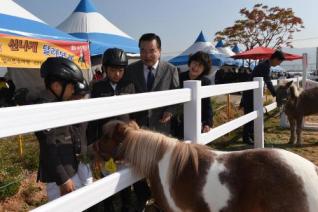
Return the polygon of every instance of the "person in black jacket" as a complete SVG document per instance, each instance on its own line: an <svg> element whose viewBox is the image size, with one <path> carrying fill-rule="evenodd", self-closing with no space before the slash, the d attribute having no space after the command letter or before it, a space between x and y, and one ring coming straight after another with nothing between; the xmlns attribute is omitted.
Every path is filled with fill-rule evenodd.
<svg viewBox="0 0 318 212"><path fill-rule="evenodd" d="M140 60L137 61L127 66L127 78L133 82L137 93L154 92L159 91L170 90L179 88L179 82L178 71L176 67L168 62L161 59L161 40L159 36L153 33L146 33L141 36L139 40ZM164 134L169 135L171 131L171 121L176 112L176 106L172 105L170 106L160 107L142 111L135 113L135 119L138 125Z"/></svg>
<svg viewBox="0 0 318 212"><path fill-rule="evenodd" d="M14 102L13 100L15 92L15 85L12 80L9 80L4 77L0 77L0 108L3 107L14 106Z"/></svg>
<svg viewBox="0 0 318 212"><path fill-rule="evenodd" d="M184 81L191 80L200 80L202 85L202 86L211 85L211 81L206 76L210 73L211 69L211 60L208 54L201 51L199 51L194 54L190 56L188 63L189 69L188 71L179 74L180 85L183 89L184 85ZM203 98L201 104L201 117L202 127L201 131L204 133L209 131L213 125L213 115L212 106L210 98ZM176 136L182 139L183 135L183 120L177 129ZM182 121L182 116L178 118Z"/></svg>
<svg viewBox="0 0 318 212"><path fill-rule="evenodd" d="M81 187L86 184L85 179L83 179L83 171L79 171L79 162L77 157L86 146L86 138L85 131L81 130L86 126L79 124L76 125L60 127L41 131L35 133L39 141L40 147L40 154L38 176L39 181L46 183L47 192L49 201L53 200L76 189ZM45 96L41 96L41 103L48 102L54 102L71 100L80 96L82 96L88 92L88 85L84 78L80 69L76 64L69 60L64 58L48 58L42 65L40 71L48 92ZM87 177L92 175L88 173Z"/></svg>
<svg viewBox="0 0 318 212"><path fill-rule="evenodd" d="M121 49L115 48L110 48L105 51L103 55L102 64L102 70L106 73L106 77L104 79L97 81L93 84L90 98L108 97L118 95L131 94L135 93L135 89L134 84L124 77L125 69L128 64L128 59L125 52ZM88 123L87 135L89 144L92 144L102 136L102 126L110 120L117 119L128 120L130 116L126 115L121 116L102 119Z"/></svg>
<svg viewBox="0 0 318 212"><path fill-rule="evenodd" d="M273 97L277 96L276 95L275 89L271 81L270 72L270 67L273 66L277 66L281 64L285 59L284 55L281 51L277 50L271 55L270 59L259 63L254 69L251 74L250 80L253 80L253 78L258 77L263 77L263 79L266 85ZM243 106L244 110L244 114L247 114L253 111L253 90L243 91L243 93L241 105ZM253 121L250 122L244 125L243 130L243 142L246 143L250 145L254 143L254 138L253 140L254 134Z"/></svg>
<svg viewBox="0 0 318 212"><path fill-rule="evenodd" d="M135 93L135 88L134 84L124 77L127 65L128 65L128 59L126 53L122 49L114 48L110 48L105 51L103 55L102 62L102 69L106 76L104 79L97 81L93 84L91 94L91 98L108 97L118 95L131 94ZM136 211L132 209L133 202L131 202L132 192L129 186L117 194L106 199L102 202L94 207L95 210L109 212L118 211L118 210L127 212L132 211ZM120 116L101 119L95 121L89 122L87 130L87 134L89 145L93 143L103 136L103 126L109 121L115 119L125 120L129 120L131 115L126 114ZM105 174L99 173L103 176Z"/></svg>

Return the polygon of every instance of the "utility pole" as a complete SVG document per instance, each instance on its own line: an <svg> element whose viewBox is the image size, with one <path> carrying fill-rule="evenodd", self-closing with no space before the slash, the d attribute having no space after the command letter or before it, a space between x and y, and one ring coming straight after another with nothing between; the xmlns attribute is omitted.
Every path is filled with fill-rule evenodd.
<svg viewBox="0 0 318 212"><path fill-rule="evenodd" d="M318 75L318 47L316 47L316 67L315 74Z"/></svg>

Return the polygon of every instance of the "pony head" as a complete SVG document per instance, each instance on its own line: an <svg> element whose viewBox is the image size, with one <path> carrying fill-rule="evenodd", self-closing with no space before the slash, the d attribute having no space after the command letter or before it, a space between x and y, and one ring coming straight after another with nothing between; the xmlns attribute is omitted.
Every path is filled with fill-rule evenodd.
<svg viewBox="0 0 318 212"><path fill-rule="evenodd" d="M288 81L290 82L286 82L279 85L276 90L276 97L277 105L278 107L282 107L287 101L290 95L290 89L288 89L292 86L293 82L294 81Z"/></svg>
<svg viewBox="0 0 318 212"><path fill-rule="evenodd" d="M105 161L110 159L111 158L122 159L122 156L118 150L126 136L129 130L138 130L139 128L138 124L134 121L131 121L127 123L124 122L119 120L112 120L105 124L102 129L103 136L94 144L94 148L96 153Z"/></svg>

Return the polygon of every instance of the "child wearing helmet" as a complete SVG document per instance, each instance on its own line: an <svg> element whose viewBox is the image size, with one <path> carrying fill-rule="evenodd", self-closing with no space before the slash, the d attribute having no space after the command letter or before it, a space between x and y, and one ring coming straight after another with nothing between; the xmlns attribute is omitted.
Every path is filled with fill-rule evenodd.
<svg viewBox="0 0 318 212"><path fill-rule="evenodd" d="M85 131L86 127L85 124L75 124L77 125L66 126L49 129L38 132L35 133L39 141L40 147L40 153L38 175L38 181L45 182L49 201L53 200L76 189L77 189L88 183L92 180L90 170L85 166L79 162L78 156L81 154L85 154L87 144ZM69 60L64 58L48 58L42 65L40 70L41 76L44 80L47 91L46 95L41 97L43 102L49 102L66 101L79 98L79 96L84 96L88 91L88 86L79 67L76 64Z"/></svg>
<svg viewBox="0 0 318 212"><path fill-rule="evenodd" d="M4 77L0 77L0 108L3 107L13 106L14 104L13 97L14 99L15 89L15 85L12 80L9 80Z"/></svg>
<svg viewBox="0 0 318 212"><path fill-rule="evenodd" d="M129 81L125 79L125 69L128 64L128 59L125 52L121 49L115 48L110 48L105 51L103 55L102 62L102 69L106 76L104 79L98 81L93 84L90 98L108 97L116 95L131 94L135 93L135 89L134 84ZM130 116L126 115L121 115L123 116L109 118L95 121L89 123L87 133L89 144L93 143L102 136L102 126L111 119L117 119L128 120Z"/></svg>
<svg viewBox="0 0 318 212"><path fill-rule="evenodd" d="M91 98L108 97L116 95L132 94L135 93L135 89L134 84L129 81L125 78L125 70L128 64L128 59L126 53L122 49L114 48L110 48L105 51L103 55L102 62L102 71L107 76L103 79L95 82L92 87ZM121 211L132 211L132 208L135 208L130 200L132 195L130 187L123 190L116 195L108 198L102 202L102 207L104 211L118 211L114 209L119 207ZM127 120L130 118L132 118L131 115L120 115L122 116L107 118L89 122L87 131L87 135L89 144L96 142L103 134L102 130L104 125L109 121L114 119ZM106 172L95 173L101 177L110 172L106 170Z"/></svg>

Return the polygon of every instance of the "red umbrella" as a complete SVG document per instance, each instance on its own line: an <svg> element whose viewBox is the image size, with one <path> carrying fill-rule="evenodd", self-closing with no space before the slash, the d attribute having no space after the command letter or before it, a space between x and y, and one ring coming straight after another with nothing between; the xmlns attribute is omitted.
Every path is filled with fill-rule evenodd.
<svg viewBox="0 0 318 212"><path fill-rule="evenodd" d="M276 50L271 48L263 47L257 47L250 50L243 52L240 53L233 56L232 57L232 58L239 59L250 59L257 60L261 59L261 60L265 59L269 59L271 56ZM288 60L293 60L302 59L302 56L300 55L294 54L284 53L285 59Z"/></svg>

